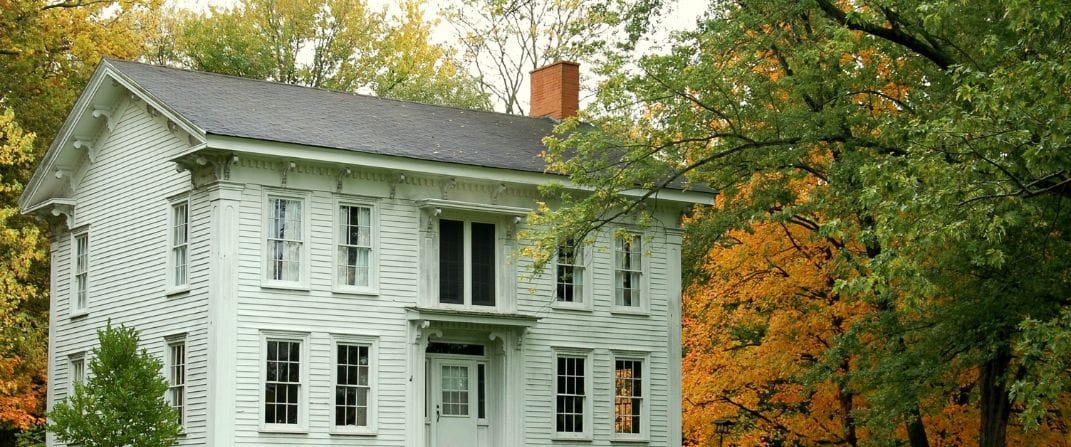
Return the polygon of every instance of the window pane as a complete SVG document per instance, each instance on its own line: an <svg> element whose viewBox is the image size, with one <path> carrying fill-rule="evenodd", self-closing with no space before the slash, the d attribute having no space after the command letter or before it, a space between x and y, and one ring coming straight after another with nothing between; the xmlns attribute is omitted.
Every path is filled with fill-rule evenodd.
<svg viewBox="0 0 1071 447"><path fill-rule="evenodd" d="M482 223L471 223L471 255L472 263L471 267L472 281L472 305L495 306L495 261L495 225Z"/></svg>
<svg viewBox="0 0 1071 447"><path fill-rule="evenodd" d="M557 357L556 404L556 416L555 421L556 431L562 433L582 433L584 429L584 417L586 393L584 366L585 358L581 357L566 357Z"/></svg>
<svg viewBox="0 0 1071 447"><path fill-rule="evenodd" d="M464 247L463 243L464 235L464 226L463 222L443 219L439 221L439 297L440 303L464 304Z"/></svg>
<svg viewBox="0 0 1071 447"><path fill-rule="evenodd" d="M453 416L469 416L469 384L468 367L464 366L455 366L443 365L441 370L442 410L442 415Z"/></svg>
<svg viewBox="0 0 1071 447"><path fill-rule="evenodd" d="M636 434L641 433L642 397L642 360L616 360L615 365L615 421L614 428L616 433L627 433Z"/></svg>
<svg viewBox="0 0 1071 447"><path fill-rule="evenodd" d="M369 384L369 345L339 344L337 349L338 357L336 384L335 420L337 426L368 426L368 406L370 389Z"/></svg>
<svg viewBox="0 0 1071 447"><path fill-rule="evenodd" d="M301 381L300 374L301 342L295 341L279 341L269 340L266 347L265 419L265 423L278 424L297 424L300 401L300 391Z"/></svg>

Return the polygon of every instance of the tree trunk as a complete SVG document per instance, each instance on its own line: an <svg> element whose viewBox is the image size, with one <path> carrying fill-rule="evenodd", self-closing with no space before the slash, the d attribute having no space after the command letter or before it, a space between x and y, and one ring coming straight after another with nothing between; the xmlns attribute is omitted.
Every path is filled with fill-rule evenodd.
<svg viewBox="0 0 1071 447"><path fill-rule="evenodd" d="M982 365L980 377L981 395L980 411L981 417L979 440L979 447L1005 447L1007 425L1010 415L1010 402L1006 378L1011 359L1010 350L1006 347L1000 347L993 358Z"/></svg>
<svg viewBox="0 0 1071 447"><path fill-rule="evenodd" d="M916 404L910 415L911 419L906 423L906 427L910 445L912 447L929 447L928 438L925 431L925 427L923 423L918 405Z"/></svg>

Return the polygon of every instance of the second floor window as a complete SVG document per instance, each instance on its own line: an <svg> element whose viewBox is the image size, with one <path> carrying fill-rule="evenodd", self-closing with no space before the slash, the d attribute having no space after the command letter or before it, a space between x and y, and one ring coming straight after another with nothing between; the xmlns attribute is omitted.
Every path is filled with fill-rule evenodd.
<svg viewBox="0 0 1071 447"><path fill-rule="evenodd" d="M371 208L364 206L357 206L341 205L339 212L338 260L337 264L338 272L337 281L340 286L368 287L371 285L372 267L372 237Z"/></svg>
<svg viewBox="0 0 1071 447"><path fill-rule="evenodd" d="M556 301L567 303L582 303L584 299L584 269L581 258L583 248L577 244L573 240L569 240L558 248L557 261Z"/></svg>
<svg viewBox="0 0 1071 447"><path fill-rule="evenodd" d="M88 304L88 268L89 248L88 233L82 233L74 236L74 243L75 247L74 256L75 260L74 265L74 299L72 305L72 311L82 311L86 309Z"/></svg>
<svg viewBox="0 0 1071 447"><path fill-rule="evenodd" d="M290 198L271 197L268 204L269 208L267 235L267 256L266 263L267 279L271 281L288 282L296 283L301 281L304 244L303 221L303 200Z"/></svg>
<svg viewBox="0 0 1071 447"><path fill-rule="evenodd" d="M642 246L640 234L627 233L615 238L615 305L622 307L642 307L641 285L642 265Z"/></svg>
<svg viewBox="0 0 1071 447"><path fill-rule="evenodd" d="M172 205L171 210L171 247L170 251L171 255L170 259L171 265L171 287L181 287L187 285L188 277L188 212L188 204L185 200Z"/></svg>
<svg viewBox="0 0 1071 447"><path fill-rule="evenodd" d="M439 302L450 304L465 304L481 306L496 306L496 228L495 224L442 219L439 222Z"/></svg>

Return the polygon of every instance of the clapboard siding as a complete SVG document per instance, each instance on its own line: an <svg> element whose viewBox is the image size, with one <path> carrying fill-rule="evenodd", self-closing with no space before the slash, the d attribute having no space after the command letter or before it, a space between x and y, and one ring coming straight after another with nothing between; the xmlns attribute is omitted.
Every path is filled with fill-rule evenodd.
<svg viewBox="0 0 1071 447"><path fill-rule="evenodd" d="M288 175L286 188L282 187L280 166L269 163L250 162L232 170L232 180L244 184L240 205L237 322L238 326L235 435L235 445L403 445L410 434L425 427L406 427L407 413L423 402L406 402L409 345L405 308L418 304L418 284L421 279L421 215L416 200L439 197L443 192L437 185L401 184L394 199L383 183L357 175L342 182L344 192L360 191L360 198L335 192L335 177L299 172ZM646 262L645 280L649 311L645 316L612 313L613 283L612 239L608 230L600 233L592 246L589 264L593 302L590 310L559 309L554 306L554 269L532 276L530 259L511 259L519 275L514 292L518 312L542 318L524 340L525 409L522 428L525 445L574 445L553 438L555 347L590 349L593 362L592 406L593 439L576 445L611 445L613 416L613 356L615 352L643 353L647 366L650 445L669 445L666 414L676 408L668 402L670 383L681 379L669 376L671 358L667 353L669 314L666 275L679 275L679 260L667 258L666 237L655 228L643 231ZM376 436L332 436L332 337L335 333L377 337L378 357L373 360L378 379L378 415ZM292 434L261 432L263 355L261 347L264 331L284 331L303 334L309 356L302 366L307 368L307 430ZM265 200L269 194L296 195L305 202L307 284L295 290L265 287L263 279ZM375 206L376 223L378 293L367 295L335 292L334 282L336 203L350 199ZM489 193L469 190L449 191L452 200L490 203ZM497 196L498 204L532 208L533 199L523 196Z"/></svg>
<svg viewBox="0 0 1071 447"><path fill-rule="evenodd" d="M50 405L65 397L68 384L67 358L73 352L86 352L87 369L91 357L89 353L97 344L96 331L104 327L109 319L113 325L133 326L139 330L143 348L163 359L165 355L165 337L185 332L187 348L187 426L179 445L201 445L205 437L206 389L205 296L207 273L203 266L208 253L206 206L195 192L190 198L190 291L172 296L165 295L168 248L169 197L188 191L190 187L188 174L177 172L168 160L186 149L185 138L171 133L163 119L149 116L142 102L124 99L117 108L115 129L98 135L95 162L83 158L82 177L75 186L77 205L75 228L89 228L89 298L88 315L70 319L72 269L70 232L58 232L52 246L54 276L52 286L54 305L51 311L53 339L51 358Z"/></svg>

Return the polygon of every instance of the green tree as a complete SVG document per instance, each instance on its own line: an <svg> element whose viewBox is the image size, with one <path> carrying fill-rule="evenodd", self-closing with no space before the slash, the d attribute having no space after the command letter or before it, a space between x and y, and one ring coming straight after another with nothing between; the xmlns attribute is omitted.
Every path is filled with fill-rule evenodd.
<svg viewBox="0 0 1071 447"><path fill-rule="evenodd" d="M487 97L480 92L474 80L457 67L452 49L431 41L433 23L425 19L421 1L407 0L400 4L401 14L396 16L369 6L365 0L243 0L231 8L214 8L205 14L179 13L169 26L173 41L168 39L155 58L199 70L334 90L370 93L383 97L479 109L489 109Z"/></svg>
<svg viewBox="0 0 1071 447"><path fill-rule="evenodd" d="M135 328L113 328L109 322L105 329L98 331L99 347L92 350L89 368L91 375L84 384L76 383L73 395L58 404L49 413L49 429L65 442L90 447L169 447L174 444L180 432L177 413L164 398L169 383L160 375L162 363L145 350L138 351L139 336Z"/></svg>
<svg viewBox="0 0 1071 447"><path fill-rule="evenodd" d="M622 71L607 81L586 118L594 130L577 132L577 121L564 123L547 156L552 168L595 190L594 194L572 195L556 187L549 190L568 206L543 210L536 222L557 222L561 232L580 232L627 214L643 214L645 208L627 191L645 190L652 199L660 188L679 183L715 187L730 206L689 226L687 257L693 265L713 242L754 222L807 221L835 247L859 244L862 249L839 251L843 270L834 276L838 294L874 307L874 316L836 339L811 371L817 381L837 371L821 359L853 358L858 363L844 381L869 403L853 415L878 439L907 438L915 446L928 443L921 421L953 399L977 408L977 441L983 447L1006 445L1009 424L1067 426L1066 416L1054 410L1066 405L1069 374L1045 354L1066 351L1067 322L1058 318L1071 304L1071 215L1064 211L1071 203L1071 105L1071 40L1066 33L1071 6L1064 2L979 1L855 2L787 1L716 3L696 31L677 36L670 53L643 57L637 74ZM788 185L812 175L822 186L804 196ZM1013 419L1012 383L1022 404L1037 409ZM763 180L745 197L740 192L757 174ZM540 239L548 251L558 234Z"/></svg>
<svg viewBox="0 0 1071 447"><path fill-rule="evenodd" d="M156 30L160 0L83 1L8 0L0 3L0 119L0 323L0 383L0 445L14 443L14 433L43 422L47 353L48 300L47 231L39 222L18 213L17 200L37 161L47 148L85 83L102 57L137 59Z"/></svg>

